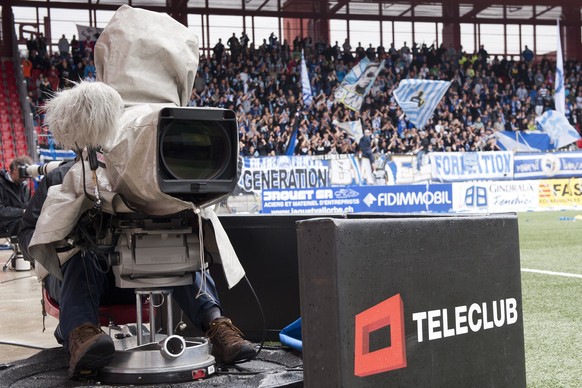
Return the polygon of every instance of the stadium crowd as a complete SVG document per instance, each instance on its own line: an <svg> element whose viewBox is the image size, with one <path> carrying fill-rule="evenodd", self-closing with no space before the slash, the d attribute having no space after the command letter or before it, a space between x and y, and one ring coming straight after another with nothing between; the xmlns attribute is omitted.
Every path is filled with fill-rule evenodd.
<svg viewBox="0 0 582 388"><path fill-rule="evenodd" d="M361 152L360 146L334 124L361 119L363 130L370 130L371 135L366 141L373 154L412 154L435 151L487 151L500 149L492 133L502 130L536 130L535 118L553 107L555 62L544 56L538 59L526 45L518 61L489 55L483 45L471 55L460 49L413 44L396 48L393 43L389 48L358 45L353 49L347 39L342 45L316 44L309 38L280 42L273 33L258 46L250 42L245 32L238 38L234 32L224 45L221 40L205 55L201 55L198 73L188 106L218 107L231 109L237 113L241 154L246 157L288 154L289 139L295 126L299 129L293 155L319 155ZM42 106L55 90L70 87L74 81L95 79L92 41L79 42L75 37L70 42L63 36L58 44L58 51L49 56L43 36L27 42L29 56L23 60L24 74L29 86L29 97L39 125L42 125ZM392 91L403 78L450 80L452 84L427 125L421 131L410 124L392 96ZM358 112L348 108L334 99L334 92L354 64L366 56L373 61L384 61L384 66ZM582 120L582 62L566 61L564 68L566 99L566 117L580 132ZM304 49L314 102L306 107L302 98L300 59Z"/></svg>

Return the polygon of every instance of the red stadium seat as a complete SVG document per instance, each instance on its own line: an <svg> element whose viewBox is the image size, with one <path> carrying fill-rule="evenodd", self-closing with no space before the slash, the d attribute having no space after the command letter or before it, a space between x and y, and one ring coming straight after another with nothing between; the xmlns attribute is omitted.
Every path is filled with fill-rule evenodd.
<svg viewBox="0 0 582 388"><path fill-rule="evenodd" d="M22 127L23 125L22 119L21 115L12 115L12 122L14 127L16 128L18 127Z"/></svg>
<svg viewBox="0 0 582 388"><path fill-rule="evenodd" d="M22 146L26 147L28 143L26 137L23 137L15 139L15 143L17 147Z"/></svg>
<svg viewBox="0 0 582 388"><path fill-rule="evenodd" d="M14 143L12 138L6 137L3 136L2 139L1 144L2 142L2 148L5 149L9 149L13 150L14 148Z"/></svg>
<svg viewBox="0 0 582 388"><path fill-rule="evenodd" d="M24 133L25 131L25 129L21 119L20 116L14 115L12 117L13 123L14 133Z"/></svg>
<svg viewBox="0 0 582 388"><path fill-rule="evenodd" d="M17 143L16 146L16 153L19 154L28 154L28 145L25 143Z"/></svg>
<svg viewBox="0 0 582 388"><path fill-rule="evenodd" d="M14 150L8 149L4 149L3 158L4 156L4 161L10 160L14 159L15 155L15 154Z"/></svg>
<svg viewBox="0 0 582 388"><path fill-rule="evenodd" d="M100 306L98 312L101 327L102 326L107 326L111 323L118 325L133 323L136 321L136 308L134 304L132 305L112 305ZM44 305L46 312L51 316L58 319L60 311L58 303L51 298L44 287L42 289ZM149 303L145 302L142 305L142 318L144 323L149 322Z"/></svg>

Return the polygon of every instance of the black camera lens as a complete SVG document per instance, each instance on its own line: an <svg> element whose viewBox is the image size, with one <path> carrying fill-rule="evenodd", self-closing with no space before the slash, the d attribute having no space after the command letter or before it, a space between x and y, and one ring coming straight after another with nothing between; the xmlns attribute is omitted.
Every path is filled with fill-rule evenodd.
<svg viewBox="0 0 582 388"><path fill-rule="evenodd" d="M191 180L200 179L213 179L220 178L227 168L231 153L229 139L226 131L218 121L196 121L195 123L183 120L174 120L167 125L160 140L161 160L163 169L175 179Z"/></svg>

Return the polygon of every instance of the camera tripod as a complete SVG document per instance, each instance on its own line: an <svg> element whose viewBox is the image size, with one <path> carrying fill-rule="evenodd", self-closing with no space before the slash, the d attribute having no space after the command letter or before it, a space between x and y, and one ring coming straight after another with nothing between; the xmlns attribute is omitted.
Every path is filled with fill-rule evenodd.
<svg viewBox="0 0 582 388"><path fill-rule="evenodd" d="M215 359L210 353L210 345L208 339L203 337L187 338L174 334L173 330L172 307L172 289L158 288L136 289L136 313L137 337L121 337L118 344L123 350L117 350L111 363L100 371L100 378L104 383L127 384L151 384L190 381L207 377L215 373ZM166 335L157 334L155 323L156 308L160 309L164 303L166 307ZM149 338L144 338L142 311L140 307L144 297L150 299L149 320ZM126 347L133 339L137 339L137 345ZM162 298L162 303L156 304L152 302L157 298Z"/></svg>
<svg viewBox="0 0 582 388"><path fill-rule="evenodd" d="M13 252L12 253L2 268L3 271L7 271L9 265L12 261L12 266L14 270L19 271L29 271L31 268L31 264L25 260L23 256L17 241L16 237L10 236L11 237L6 237L8 240L11 248Z"/></svg>

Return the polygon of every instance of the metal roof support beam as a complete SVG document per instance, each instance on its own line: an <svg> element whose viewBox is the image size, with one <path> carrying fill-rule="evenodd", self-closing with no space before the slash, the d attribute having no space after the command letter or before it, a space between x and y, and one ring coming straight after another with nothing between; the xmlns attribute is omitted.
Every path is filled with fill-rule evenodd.
<svg viewBox="0 0 582 388"><path fill-rule="evenodd" d="M538 18L542 15L550 11L555 8L557 7L555 6L546 6L546 9L538 13L536 12L535 11L539 7L534 6L534 17L533 15L532 20Z"/></svg>
<svg viewBox="0 0 582 388"><path fill-rule="evenodd" d="M268 3L269 3L270 0L265 0L257 9L257 11L261 11L264 6Z"/></svg>
<svg viewBox="0 0 582 388"><path fill-rule="evenodd" d="M473 18L482 11L488 8L490 4L474 4L473 7L474 8L462 17L464 18Z"/></svg>
<svg viewBox="0 0 582 388"><path fill-rule="evenodd" d="M562 10L563 20L561 23L564 32L563 36L564 56L564 60L582 60L582 35L581 31L582 27L582 19L579 6L575 6L573 7L563 7Z"/></svg>
<svg viewBox="0 0 582 388"><path fill-rule="evenodd" d="M316 4L318 5L317 14L319 17L313 19L313 25L315 36L314 43L323 42L331 44L330 39L330 28L329 5L329 0L318 0Z"/></svg>
<svg viewBox="0 0 582 388"><path fill-rule="evenodd" d="M342 7L346 6L349 2L349 0L340 0L335 6L329 9L329 15L333 15L337 13Z"/></svg>
<svg viewBox="0 0 582 388"><path fill-rule="evenodd" d="M461 39L460 26L458 22L453 22L453 20L458 20L460 11L459 10L459 4L455 1L448 1L443 1L442 8L442 14L443 30L442 34L443 38L443 45L448 48L453 48L458 49L461 45Z"/></svg>
<svg viewBox="0 0 582 388"><path fill-rule="evenodd" d="M397 16L401 17L404 16L414 8L415 7L411 5L410 7L409 7L404 11Z"/></svg>
<svg viewBox="0 0 582 388"><path fill-rule="evenodd" d="M173 18L182 24L188 27L188 10L187 8L188 0L166 0L166 4L168 8L168 14Z"/></svg>

